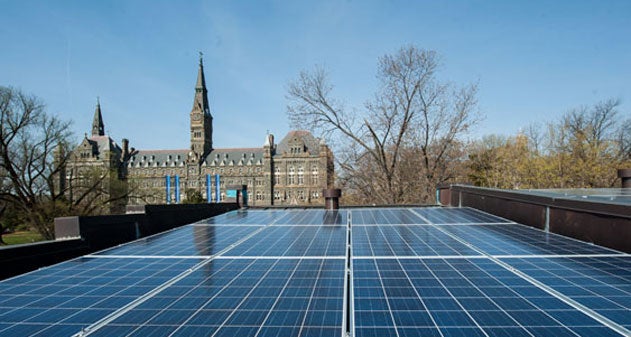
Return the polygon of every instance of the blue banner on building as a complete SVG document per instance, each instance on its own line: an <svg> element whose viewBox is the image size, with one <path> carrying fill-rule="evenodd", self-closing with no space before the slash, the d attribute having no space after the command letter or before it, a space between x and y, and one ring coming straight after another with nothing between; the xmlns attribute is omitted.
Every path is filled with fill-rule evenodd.
<svg viewBox="0 0 631 337"><path fill-rule="evenodd" d="M179 176L177 175L175 175L175 203L178 204L180 203L180 191L179 180Z"/></svg>
<svg viewBox="0 0 631 337"><path fill-rule="evenodd" d="M166 181L166 185L165 183L166 189L166 203L169 204L170 204L171 200L170 189L171 181L171 177L169 176L167 176L165 177Z"/></svg>

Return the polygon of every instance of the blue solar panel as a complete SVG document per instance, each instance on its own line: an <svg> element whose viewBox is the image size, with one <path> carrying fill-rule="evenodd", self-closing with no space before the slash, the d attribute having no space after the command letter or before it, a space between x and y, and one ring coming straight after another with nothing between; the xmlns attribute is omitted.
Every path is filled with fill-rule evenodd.
<svg viewBox="0 0 631 337"><path fill-rule="evenodd" d="M512 223L512 222L502 218L470 208L443 208L429 207L427 208L413 208L414 211L433 224L456 224L460 223L464 224L489 223Z"/></svg>
<svg viewBox="0 0 631 337"><path fill-rule="evenodd" d="M420 226L381 225L377 226L353 226L352 233L353 256L415 256L478 255L481 254L454 239L440 230L432 226Z"/></svg>
<svg viewBox="0 0 631 337"><path fill-rule="evenodd" d="M581 254L615 254L619 252L599 246L590 244L583 242L522 225L516 224L508 224L506 225L454 225L440 226L441 229L450 233L473 245L487 254L494 255L561 255L568 254L572 255Z"/></svg>
<svg viewBox="0 0 631 337"><path fill-rule="evenodd" d="M569 258L553 257L532 259L528 258L517 259L513 258L501 259L515 268L559 292L594 310L600 314L625 327L631 328L631 255L617 257L581 257Z"/></svg>
<svg viewBox="0 0 631 337"><path fill-rule="evenodd" d="M192 256L199 255L204 256L216 254L250 234L262 228L259 226L228 226L196 225L186 226L164 233L141 239L128 244L104 251L99 254L104 255L122 255L145 256Z"/></svg>
<svg viewBox="0 0 631 337"><path fill-rule="evenodd" d="M244 210L239 210L226 213L204 220L196 222L200 224L225 225L264 225L272 223L282 217L286 215L286 211L278 210L267 210L263 211L257 210Z"/></svg>
<svg viewBox="0 0 631 337"><path fill-rule="evenodd" d="M289 211L283 216L273 223L276 224L301 225L319 225L323 224L328 225L347 225L347 212L343 210L335 211L313 210L301 210L299 211Z"/></svg>
<svg viewBox="0 0 631 337"><path fill-rule="evenodd" d="M274 226L268 227L261 231L242 243L226 252L223 256L334 256L346 256L346 238L347 226L330 226L326 225L320 226L302 225L304 226Z"/></svg>
<svg viewBox="0 0 631 337"><path fill-rule="evenodd" d="M382 208L380 209L358 209L352 211L352 222L356 225L379 224L421 224L426 223L425 221L408 209L400 208L402 209L388 209Z"/></svg>
<svg viewBox="0 0 631 337"><path fill-rule="evenodd" d="M612 330L590 317L538 288L488 259L353 259L353 313L355 330L354 336L489 336L550 336L599 335L615 335Z"/></svg>
<svg viewBox="0 0 631 337"><path fill-rule="evenodd" d="M345 260L338 259L217 259L200 269L99 329L93 336L108 336L124 334L131 336L146 336L150 332L158 336L190 336L194 334L221 336L294 336L303 335L342 336L343 321L345 270Z"/></svg>
<svg viewBox="0 0 631 337"><path fill-rule="evenodd" d="M82 328L93 323L151 291L199 262L199 259L100 259L80 258L3 281L0 290L0 321L3 325L0 329L0 336L68 336L78 332Z"/></svg>
<svg viewBox="0 0 631 337"><path fill-rule="evenodd" d="M233 212L38 271L0 282L0 336L214 336L441 336L631 336L631 255L625 254L521 225L472 209L418 208L363 208L337 211L311 210L253 210Z"/></svg>

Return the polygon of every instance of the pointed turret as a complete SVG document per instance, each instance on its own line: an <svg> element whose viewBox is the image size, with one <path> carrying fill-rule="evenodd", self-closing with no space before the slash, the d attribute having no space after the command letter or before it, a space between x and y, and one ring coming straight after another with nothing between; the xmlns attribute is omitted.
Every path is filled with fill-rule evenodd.
<svg viewBox="0 0 631 337"><path fill-rule="evenodd" d="M92 129L92 136L104 136L105 134L104 129L104 125L101 110L99 99L97 96L97 104L96 109L94 115Z"/></svg>
<svg viewBox="0 0 631 337"><path fill-rule="evenodd" d="M202 159L212 151L212 118L208 101L207 92L203 67L202 53L200 52L198 75L195 90L194 103L190 114L191 122L191 149L201 157Z"/></svg>
<svg viewBox="0 0 631 337"><path fill-rule="evenodd" d="M207 90L205 81L205 77L203 67L203 63L202 54L200 51L199 66L197 80L195 90L195 95L194 102L193 111L198 110L202 111L205 114L210 115L210 110L207 95Z"/></svg>

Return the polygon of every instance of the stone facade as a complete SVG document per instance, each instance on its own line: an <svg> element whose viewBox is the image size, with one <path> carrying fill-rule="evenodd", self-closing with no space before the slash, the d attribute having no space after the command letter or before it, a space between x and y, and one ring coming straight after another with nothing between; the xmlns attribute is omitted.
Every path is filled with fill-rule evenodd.
<svg viewBox="0 0 631 337"><path fill-rule="evenodd" d="M334 173L333 154L327 145L307 131L290 131L277 145L272 134L265 135L263 147L243 148L212 148L213 119L208 101L202 60L200 60L193 104L190 114L190 149L160 150L137 150L128 148L129 142L124 138L122 148L105 134L101 107L97 101L91 136L86 135L84 139L74 151L63 175L67 178L61 182L71 194L74 180L79 177L68 172L82 172L91 167L105 168L114 178L127 184L133 184L135 190L125 204L166 203L166 176L171 176L171 201L175 201L175 175L179 180L179 200L185 201L187 191L197 191L207 200L207 175L211 175L211 199L216 200L214 175L220 175L220 200L226 199L226 187L232 185L247 185L249 206L287 205L323 205L322 189L333 186ZM134 195L144 197L135 199Z"/></svg>

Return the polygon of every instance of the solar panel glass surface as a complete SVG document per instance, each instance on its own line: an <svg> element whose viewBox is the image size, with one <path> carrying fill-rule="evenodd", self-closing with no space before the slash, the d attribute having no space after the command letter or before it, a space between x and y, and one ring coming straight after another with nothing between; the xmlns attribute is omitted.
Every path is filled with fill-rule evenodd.
<svg viewBox="0 0 631 337"><path fill-rule="evenodd" d="M418 335L441 336L559 336L592 333L610 334L611 330L602 324L486 258L474 259L357 259L353 260L354 314L355 336Z"/></svg>
<svg viewBox="0 0 631 337"><path fill-rule="evenodd" d="M142 256L206 256L215 255L238 241L244 237L262 228L261 226L205 225L196 224L189 225L164 233L137 240L130 243L101 252L100 255L119 255Z"/></svg>
<svg viewBox="0 0 631 337"><path fill-rule="evenodd" d="M359 225L352 228L352 244L354 256L414 256L479 255L481 254L454 239L440 230L432 226L412 226L390 225L371 225L367 226Z"/></svg>
<svg viewBox="0 0 631 337"><path fill-rule="evenodd" d="M211 262L113 321L97 331L93 336L111 336L122 331L128 336L145 336L150 331L160 331L159 336L189 336L194 333L202 332L206 336L234 336L307 335L342 336L343 322L345 267L345 259L218 259Z"/></svg>
<svg viewBox="0 0 631 337"><path fill-rule="evenodd" d="M3 325L0 331L0 336L69 336L150 292L160 285L199 263L201 259L128 259L80 258L3 281L0 287L0 321Z"/></svg>
<svg viewBox="0 0 631 337"><path fill-rule="evenodd" d="M577 240L518 224L494 225L479 224L475 225L455 225L441 226L440 229L454 235L471 244L488 255L555 255L602 254L615 254L619 252L603 247L589 244Z"/></svg>
<svg viewBox="0 0 631 337"><path fill-rule="evenodd" d="M618 336L631 334L631 256L518 224L469 208L451 209L435 208L362 208L329 212L322 210L253 210L232 212L95 254L0 282L0 336L273 336L378 336Z"/></svg>
<svg viewBox="0 0 631 337"><path fill-rule="evenodd" d="M328 225L322 225L318 226L310 225L297 225L295 226L270 226L257 233L242 243L223 254L225 256L336 256L346 256L346 245L347 227L339 225L334 226Z"/></svg>
<svg viewBox="0 0 631 337"><path fill-rule="evenodd" d="M413 210L429 222L433 224L467 224L490 223L511 223L513 222L487 213L483 213L471 208L446 208L428 207L426 208L414 208Z"/></svg>

